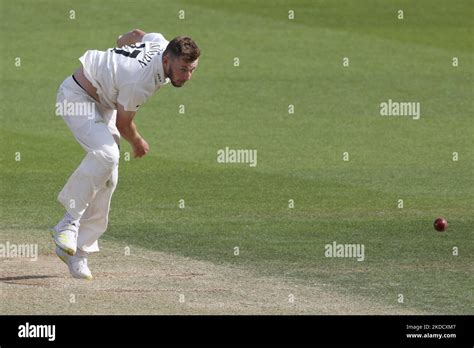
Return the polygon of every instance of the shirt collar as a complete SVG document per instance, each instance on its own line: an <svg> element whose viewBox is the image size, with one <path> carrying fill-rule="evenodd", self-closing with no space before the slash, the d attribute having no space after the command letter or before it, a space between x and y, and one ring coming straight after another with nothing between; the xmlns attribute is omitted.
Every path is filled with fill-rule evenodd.
<svg viewBox="0 0 474 348"><path fill-rule="evenodd" d="M170 82L169 78L165 78L163 62L163 52L162 52L157 60L158 60L157 68L155 72L154 71L155 85L158 87L162 85L164 85Z"/></svg>

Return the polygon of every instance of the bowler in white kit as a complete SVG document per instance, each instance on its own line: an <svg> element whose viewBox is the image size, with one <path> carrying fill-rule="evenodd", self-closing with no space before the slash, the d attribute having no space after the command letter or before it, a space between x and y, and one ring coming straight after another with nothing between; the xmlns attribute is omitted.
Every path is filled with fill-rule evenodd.
<svg viewBox="0 0 474 348"><path fill-rule="evenodd" d="M147 33L137 29L120 36L117 40L117 47L104 51L92 50L86 51L80 59L82 66L74 74L63 81L57 93L57 105L64 106L58 110L77 141L86 152L86 156L70 177L59 194L58 201L67 209L64 217L51 231L56 247L56 253L60 259L66 263L72 276L81 279L92 279L92 275L87 263L88 254L99 251L98 239L106 231L111 198L117 184L120 152L120 139L123 138L131 144L134 156L139 158L147 154L149 147L146 141L139 133L133 119L139 108L162 86L170 82L175 87L181 87L190 79L198 64L200 49L190 37L180 36L168 42L160 33Z"/></svg>

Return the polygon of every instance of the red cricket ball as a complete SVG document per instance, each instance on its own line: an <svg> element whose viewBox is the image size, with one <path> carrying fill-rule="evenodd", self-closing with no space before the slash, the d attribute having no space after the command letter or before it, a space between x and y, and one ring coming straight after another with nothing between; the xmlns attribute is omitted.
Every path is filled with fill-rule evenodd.
<svg viewBox="0 0 474 348"><path fill-rule="evenodd" d="M445 231L448 227L448 223L446 219L441 217L438 217L434 222L434 228L438 231Z"/></svg>

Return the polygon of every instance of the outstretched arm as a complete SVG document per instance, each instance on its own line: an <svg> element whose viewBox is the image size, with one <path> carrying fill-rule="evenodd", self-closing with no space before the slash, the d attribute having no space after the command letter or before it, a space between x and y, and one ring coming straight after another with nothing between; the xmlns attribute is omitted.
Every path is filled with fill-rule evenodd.
<svg viewBox="0 0 474 348"><path fill-rule="evenodd" d="M139 133L133 119L136 113L131 111L125 111L123 106L117 103L117 110L116 125L122 137L126 139L131 145L134 153L134 157L141 157L147 154L149 150L149 146L147 143Z"/></svg>
<svg viewBox="0 0 474 348"><path fill-rule="evenodd" d="M117 38L117 47L122 47L122 46L134 44L142 41L144 35L147 33L139 29L135 29L122 35Z"/></svg>

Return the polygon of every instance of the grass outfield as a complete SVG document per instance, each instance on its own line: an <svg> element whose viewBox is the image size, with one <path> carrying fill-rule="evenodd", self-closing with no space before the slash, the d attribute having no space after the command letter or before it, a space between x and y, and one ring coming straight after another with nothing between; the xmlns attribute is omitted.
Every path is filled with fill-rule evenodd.
<svg viewBox="0 0 474 348"><path fill-rule="evenodd" d="M140 109L135 122L152 149L144 159L125 161L123 156L131 147L123 145L118 189L113 197L109 229L103 238L129 246L138 246L220 264L237 264L265 275L281 277L296 284L333 284L343 293L366 297L374 302L438 314L473 314L474 299L472 290L474 203L473 40L472 1L376 1L136 1L132 7L129 1L0 1L2 38L0 116L0 243L2 230L44 229L44 239L50 238L47 230L64 214L55 197L84 155L62 120L54 115L56 91L60 83L80 65L77 59L86 50L112 48L118 35L136 27L163 33L167 39L184 33L193 36L204 51L193 80L180 90L167 85ZM379 116L379 104L389 99L421 103L421 118ZM217 151L226 147L258 150L258 166L217 163ZM324 257L325 245L335 242L364 244L366 260ZM431 225L438 215L445 216L451 224L445 233L436 232ZM342 67L343 56L350 59L350 67ZM288 10L295 10L295 20L288 20ZM397 19L397 10L404 10L404 20ZM185 20L178 20L179 10L185 10ZM453 56L459 59L459 67L452 67ZM15 67L15 57L21 57L21 67ZM179 199L185 200L185 209L178 208ZM69 19L69 10L75 10L75 20ZM343 152L349 152L349 161L343 161ZM296 207L289 209L288 200L293 199ZM398 200L403 198L404 208L397 208ZM234 58L238 57L241 65L234 68ZM181 104L185 105L185 114L178 113ZM290 104L294 105L294 114L287 113ZM459 153L459 161L453 161L453 152ZM397 303L401 293L405 303ZM17 151L22 160L15 161Z"/></svg>

